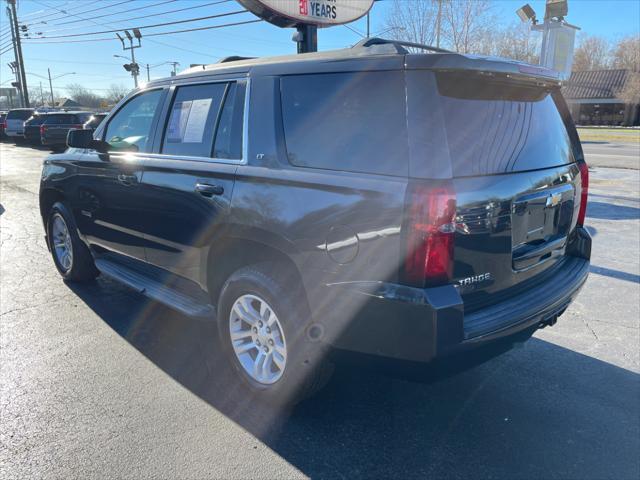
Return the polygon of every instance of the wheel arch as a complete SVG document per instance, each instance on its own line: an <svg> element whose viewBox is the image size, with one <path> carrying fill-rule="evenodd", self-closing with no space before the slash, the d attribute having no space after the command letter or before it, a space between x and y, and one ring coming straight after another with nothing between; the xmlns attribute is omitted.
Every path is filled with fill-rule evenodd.
<svg viewBox="0 0 640 480"><path fill-rule="evenodd" d="M301 272L290 254L275 246L244 237L226 237L222 240L216 241L211 247L208 253L206 278L208 290L213 302L217 304L218 297L225 282L233 272L243 267L263 262L273 262L282 266L281 275L286 275L287 280L300 287L306 295Z"/></svg>
<svg viewBox="0 0 640 480"><path fill-rule="evenodd" d="M44 223L51 209L56 202L65 201L66 199L64 193L57 189L48 187L40 191L39 200L40 213Z"/></svg>

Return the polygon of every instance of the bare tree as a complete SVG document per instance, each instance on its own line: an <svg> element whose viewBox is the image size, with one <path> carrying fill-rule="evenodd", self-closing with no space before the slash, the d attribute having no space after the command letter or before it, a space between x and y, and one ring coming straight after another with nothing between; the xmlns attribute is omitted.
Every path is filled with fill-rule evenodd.
<svg viewBox="0 0 640 480"><path fill-rule="evenodd" d="M129 93L130 89L122 84L111 84L106 94L105 99L108 104L115 104L123 98Z"/></svg>
<svg viewBox="0 0 640 480"><path fill-rule="evenodd" d="M397 40L402 40L424 44L436 44L436 34L438 6L438 0L394 0L390 11L385 22L385 30L389 30L389 36Z"/></svg>
<svg viewBox="0 0 640 480"><path fill-rule="evenodd" d="M585 35L580 38L579 44L574 53L573 71L592 70L599 70L609 68L611 64L610 57L610 46L606 39L598 36L593 36Z"/></svg>
<svg viewBox="0 0 640 480"><path fill-rule="evenodd" d="M101 106L103 99L99 96L95 94L83 86L79 84L69 84L66 86L66 90L71 98L82 106L92 108L97 108Z"/></svg>
<svg viewBox="0 0 640 480"><path fill-rule="evenodd" d="M493 53L499 56L513 59L535 64L539 62L539 41L537 37L531 35L530 25L526 23L518 22L498 31L493 40Z"/></svg>
<svg viewBox="0 0 640 480"><path fill-rule="evenodd" d="M450 48L457 52L464 53L470 53L474 52L483 53L487 46L485 40L496 27L496 19L492 11L492 3L488 0L448 0L443 2L442 9L442 31Z"/></svg>
<svg viewBox="0 0 640 480"><path fill-rule="evenodd" d="M640 72L640 35L636 35L627 37L618 42L614 49L613 56L613 64L615 68L627 69L636 72Z"/></svg>
<svg viewBox="0 0 640 480"><path fill-rule="evenodd" d="M640 72L629 71L623 88L616 92L618 97L619 98L624 101L624 103L631 105L640 103Z"/></svg>

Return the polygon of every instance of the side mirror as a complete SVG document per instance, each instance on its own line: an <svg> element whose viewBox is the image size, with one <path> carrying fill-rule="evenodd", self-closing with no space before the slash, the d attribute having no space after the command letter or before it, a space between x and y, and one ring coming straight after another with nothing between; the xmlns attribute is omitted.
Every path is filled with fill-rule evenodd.
<svg viewBox="0 0 640 480"><path fill-rule="evenodd" d="M89 145L93 138L92 132L88 130L78 129L70 129L67 135L67 146L74 148L82 148L84 149L89 148Z"/></svg>
<svg viewBox="0 0 640 480"><path fill-rule="evenodd" d="M109 149L109 143L102 141L93 139L93 131L84 129L70 129L67 135L67 145L72 148L91 149L95 150L100 153L107 153Z"/></svg>

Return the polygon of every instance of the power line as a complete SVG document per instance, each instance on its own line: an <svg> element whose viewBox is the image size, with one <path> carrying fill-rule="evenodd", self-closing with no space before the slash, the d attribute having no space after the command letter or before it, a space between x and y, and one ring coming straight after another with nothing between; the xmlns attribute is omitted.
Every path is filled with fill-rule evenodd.
<svg viewBox="0 0 640 480"><path fill-rule="evenodd" d="M158 16L164 16L168 14L201 8L218 4L230 2L232 0L220 0L212 2L189 7L157 13L122 19L111 19L114 21L129 21ZM74 27L69 27L60 29L46 30L42 32L38 32L38 34L44 33L45 34L56 32L72 30L77 30L78 26ZM112 15L119 15L123 13L118 12L94 17L92 18L94 19ZM165 3L168 2L160 2L160 3L148 6L148 8ZM37 37L29 37L32 38L39 38ZM74 20L73 22L78 22Z"/></svg>
<svg viewBox="0 0 640 480"><path fill-rule="evenodd" d="M163 1L149 5L146 4L140 7L130 9L125 12L114 12L93 17L92 16L92 20L94 19L101 18L114 15L120 15L124 13L128 14L132 12L141 10L151 8L162 5L175 2L178 0L165 0ZM53 24L51 24L56 26L69 24L73 23L77 23L77 19ZM83 14L88 12L79 12Z"/></svg>
<svg viewBox="0 0 640 480"><path fill-rule="evenodd" d="M75 8L76 9L63 10L57 7L53 7L37 1L33 0L34 2L47 7L51 9L57 10L57 12L49 15L59 15L61 12L63 15L56 18L52 18L47 21L42 23L48 23L52 21L64 19L69 15L74 16L77 14L71 12L76 12L79 9ZM82 14L93 12L99 10L103 10L134 1L135 0L124 0L111 4L105 5L103 4L99 7L76 13ZM40 20L46 17L41 17L29 21L29 23L34 23L32 22L41 23L37 20ZM84 4L83 6L78 8L84 8Z"/></svg>
<svg viewBox="0 0 640 480"><path fill-rule="evenodd" d="M130 27L125 27L124 29L139 29L154 28L172 25L187 23L223 17L241 14L247 12L247 10L240 10L236 11L213 15L208 16L162 23L142 26ZM75 37L96 35L108 33L122 32L123 28L118 29L85 33L84 33L50 36L46 36L37 38L28 38L31 40L38 41L41 39L47 39L68 38Z"/></svg>
<svg viewBox="0 0 640 480"><path fill-rule="evenodd" d="M143 38L159 36L196 31L208 30L254 23L262 22L262 19L253 19L255 20L244 21L218 25L196 28L180 30L150 34L146 34ZM98 39L70 40L38 41L39 40L26 40L31 44L54 44L95 42L104 41L114 41L114 38L100 38Z"/></svg>

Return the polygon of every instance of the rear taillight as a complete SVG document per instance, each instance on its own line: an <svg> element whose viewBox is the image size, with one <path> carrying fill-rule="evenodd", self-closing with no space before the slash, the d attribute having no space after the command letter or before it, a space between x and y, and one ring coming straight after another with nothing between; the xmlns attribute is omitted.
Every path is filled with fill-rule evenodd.
<svg viewBox="0 0 640 480"><path fill-rule="evenodd" d="M455 192L450 184L431 186L417 183L409 185L406 200L405 210L407 214L404 225L404 234L406 241L406 248L404 264L404 281L412 286L421 287L440 285L450 283L452 276L455 229L456 203Z"/></svg>
<svg viewBox="0 0 640 480"><path fill-rule="evenodd" d="M44 135L46 131L46 127L45 125L41 125L40 128L40 134L43 135Z"/></svg>
<svg viewBox="0 0 640 480"><path fill-rule="evenodd" d="M588 198L589 178L588 164L584 160L580 160L578 164L580 170L581 184L581 190L580 207L577 221L578 225L583 226L585 221L587 205Z"/></svg>

